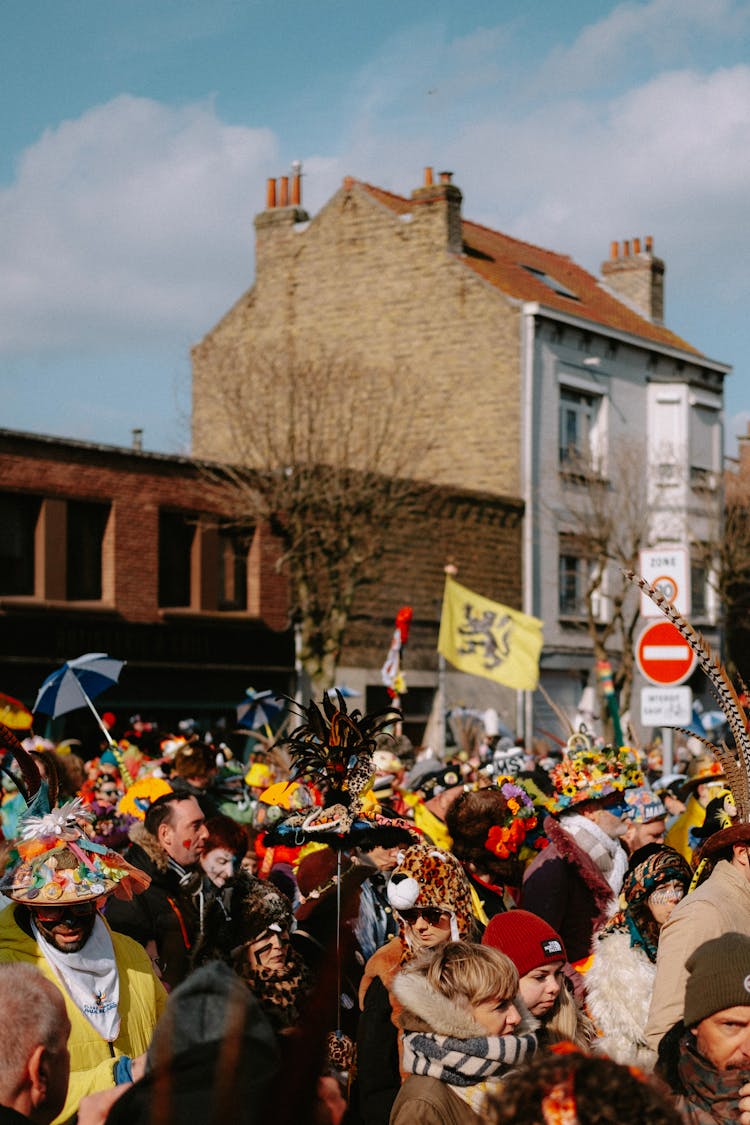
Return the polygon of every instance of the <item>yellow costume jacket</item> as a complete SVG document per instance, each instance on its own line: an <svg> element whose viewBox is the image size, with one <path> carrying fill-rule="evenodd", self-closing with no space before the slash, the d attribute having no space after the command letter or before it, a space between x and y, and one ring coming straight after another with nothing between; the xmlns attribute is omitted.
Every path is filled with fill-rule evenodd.
<svg viewBox="0 0 750 1125"><path fill-rule="evenodd" d="M119 974L119 1007L121 1025L118 1037L112 1045L102 1038L72 1000L44 957L35 941L16 921L16 911L23 908L12 903L0 912L0 962L26 962L34 965L62 991L71 1025L69 1044L71 1072L66 1103L56 1122L64 1121L75 1113L82 1096L115 1086L113 1071L115 1059L123 1055L136 1057L148 1049L154 1028L166 1002L166 992L154 973L150 959L142 947L126 936L110 931Z"/></svg>

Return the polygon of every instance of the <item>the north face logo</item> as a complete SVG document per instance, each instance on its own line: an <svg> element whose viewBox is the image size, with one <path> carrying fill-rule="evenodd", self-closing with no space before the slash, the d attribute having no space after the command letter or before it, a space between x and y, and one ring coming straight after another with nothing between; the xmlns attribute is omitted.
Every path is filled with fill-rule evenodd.
<svg viewBox="0 0 750 1125"><path fill-rule="evenodd" d="M554 954L558 954L562 955L563 951L562 945L560 941L556 939L548 939L541 942L541 947L545 956L549 957Z"/></svg>

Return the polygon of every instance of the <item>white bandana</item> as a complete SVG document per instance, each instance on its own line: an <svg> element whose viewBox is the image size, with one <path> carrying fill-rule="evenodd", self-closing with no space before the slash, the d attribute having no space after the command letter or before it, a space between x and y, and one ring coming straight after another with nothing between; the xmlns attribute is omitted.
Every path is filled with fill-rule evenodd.
<svg viewBox="0 0 750 1125"><path fill-rule="evenodd" d="M560 818L560 824L576 841L597 865L609 884L615 896L619 895L628 865L628 855L617 839L612 839L592 820L579 814L568 813Z"/></svg>
<svg viewBox="0 0 750 1125"><path fill-rule="evenodd" d="M59 950L45 939L38 929L32 917L32 931L42 953L50 966L61 981L73 1001L97 1032L108 1042L115 1042L120 1032L119 995L119 978L111 936L101 917L97 915L92 932L85 944L78 952L66 953Z"/></svg>

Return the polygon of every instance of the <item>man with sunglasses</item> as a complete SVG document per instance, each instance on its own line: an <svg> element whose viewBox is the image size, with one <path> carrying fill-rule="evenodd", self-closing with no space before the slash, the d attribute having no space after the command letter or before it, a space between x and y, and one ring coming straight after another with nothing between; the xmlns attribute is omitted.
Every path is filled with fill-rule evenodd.
<svg viewBox="0 0 750 1125"><path fill-rule="evenodd" d="M66 806L30 820L22 839L15 843L17 857L2 876L2 888L12 901L0 914L0 962L33 965L61 994L69 1022L70 1080L64 1106L56 1120L65 1121L75 1112L82 1097L139 1077L145 1053L167 996L154 975L148 955L135 941L111 931L98 910L114 890L131 895L148 881L122 861L121 857L87 838L77 817L80 811L76 801Z"/></svg>

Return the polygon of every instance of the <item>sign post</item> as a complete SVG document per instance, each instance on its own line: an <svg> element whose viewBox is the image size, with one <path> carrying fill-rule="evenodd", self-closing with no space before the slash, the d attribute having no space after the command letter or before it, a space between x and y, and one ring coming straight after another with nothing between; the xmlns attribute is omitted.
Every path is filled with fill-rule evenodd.
<svg viewBox="0 0 750 1125"><path fill-rule="evenodd" d="M661 690L643 689L641 701L641 720L643 725L661 725L663 729L663 767L666 772L672 772L672 725L688 726L692 715L692 694L689 688L678 687L693 673L698 659L673 623L663 618L646 626L637 639L635 649L636 664L644 678ZM657 712L662 718L656 718Z"/></svg>
<svg viewBox="0 0 750 1125"><path fill-rule="evenodd" d="M659 727L688 726L692 718L692 692L689 686L678 686L680 687L643 688L641 692L641 722L644 727Z"/></svg>
<svg viewBox="0 0 750 1125"><path fill-rule="evenodd" d="M657 589L676 610L684 616L690 617L691 608L689 550L682 546L643 549L639 554L640 573L649 583ZM647 595L642 593L640 615L647 618L657 618L661 616L661 611Z"/></svg>
<svg viewBox="0 0 750 1125"><path fill-rule="evenodd" d="M646 680L657 686L676 686L685 682L693 672L698 659L686 641L672 622L663 619L647 626L641 633L636 643L635 655L637 666Z"/></svg>

